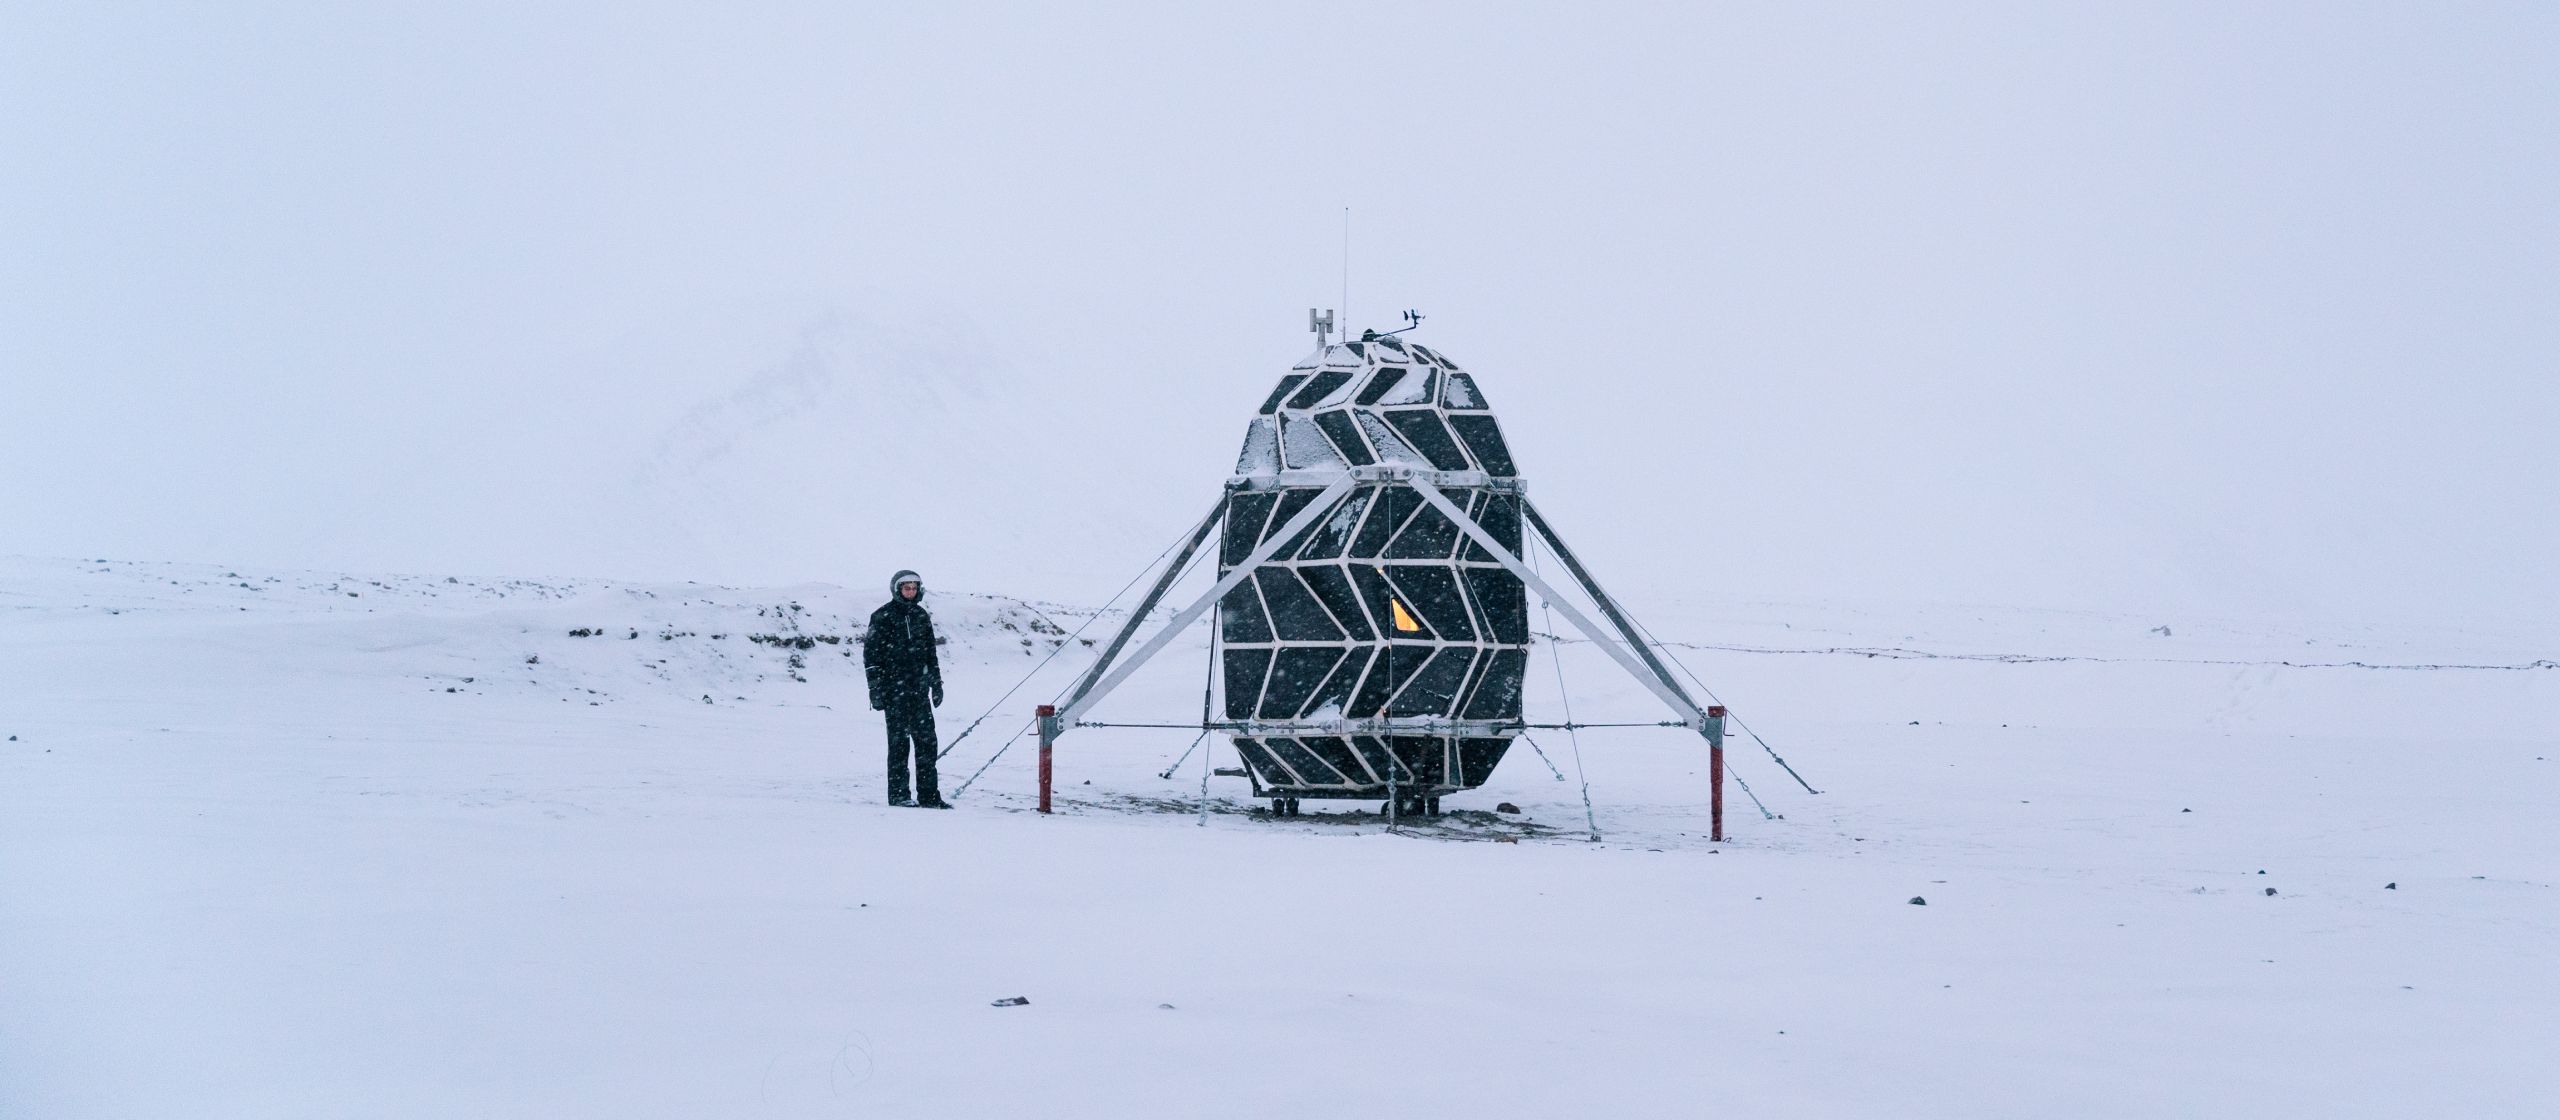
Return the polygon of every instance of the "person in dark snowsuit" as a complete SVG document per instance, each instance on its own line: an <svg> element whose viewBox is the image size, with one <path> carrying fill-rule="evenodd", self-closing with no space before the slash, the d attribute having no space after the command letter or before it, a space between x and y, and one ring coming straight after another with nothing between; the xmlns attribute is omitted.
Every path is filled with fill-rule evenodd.
<svg viewBox="0 0 2560 1120"><path fill-rule="evenodd" d="M863 655L871 707L885 714L888 740L888 797L890 804L950 808L939 796L936 760L938 748L933 711L944 699L932 618L922 604L923 590L919 575L912 571L900 571L891 578L891 600L870 614ZM908 756L913 755L915 786L910 800Z"/></svg>

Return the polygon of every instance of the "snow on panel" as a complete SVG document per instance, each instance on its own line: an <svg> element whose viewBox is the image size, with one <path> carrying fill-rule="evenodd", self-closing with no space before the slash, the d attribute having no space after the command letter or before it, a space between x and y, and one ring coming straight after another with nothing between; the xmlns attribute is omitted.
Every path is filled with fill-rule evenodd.
<svg viewBox="0 0 2560 1120"><path fill-rule="evenodd" d="M1418 452L1374 413L1363 410L1355 413L1370 441L1375 446L1382 461L1430 467L1429 460Z"/></svg>
<svg viewBox="0 0 2560 1120"><path fill-rule="evenodd" d="M1293 469L1341 468L1347 465L1310 418L1283 415L1282 419L1282 437L1287 465Z"/></svg>
<svg viewBox="0 0 2560 1120"><path fill-rule="evenodd" d="M1277 474L1281 469L1277 434L1273 420L1268 417L1257 417L1249 426L1246 439L1239 455L1235 473L1239 475L1260 475Z"/></svg>
<svg viewBox="0 0 2560 1120"><path fill-rule="evenodd" d="M1456 551L1457 531L1399 484L1367 483L1308 534L1304 546L1281 552L1254 573L1253 618L1223 629L1232 713L1253 712L1252 750L1239 750L1268 796L1382 796L1372 780L1392 768L1414 794L1453 792L1483 784L1517 731L1480 728L1453 737L1433 721L1517 719L1521 701L1517 688L1482 689L1478 683L1501 654L1524 654L1529 639L1524 627L1478 625L1467 597L1491 595L1507 604L1523 597L1518 579L1479 550ZM1251 429L1238 474L1267 461L1263 433L1276 432L1276 452L1287 469L1341 470L1374 452L1385 464L1453 471L1474 466L1447 428L1453 408L1490 430L1481 395L1440 356L1393 338L1372 338L1326 348L1314 370L1282 384L1272 427ZM1449 489L1499 537L1517 539L1519 507L1488 488L1501 483ZM1277 492L1281 518L1316 490L1293 485ZM1348 736L1334 720L1368 721L1387 717L1399 723ZM1236 494L1237 508L1264 509L1274 492ZM1346 632L1312 624L1318 615L1347 613ZM1416 521L1401 537L1391 533L1398 518L1371 511L1383 506ZM1363 775L1346 783L1310 776L1328 769ZM1232 565L1250 547L1231 540L1222 561ZM1375 592L1365 614L1354 585ZM1326 712L1321 721L1297 713Z"/></svg>

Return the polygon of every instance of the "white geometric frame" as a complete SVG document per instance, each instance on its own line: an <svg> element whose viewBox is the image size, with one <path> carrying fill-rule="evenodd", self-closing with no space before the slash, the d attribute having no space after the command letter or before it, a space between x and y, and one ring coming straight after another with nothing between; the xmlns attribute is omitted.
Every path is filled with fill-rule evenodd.
<svg viewBox="0 0 2560 1120"><path fill-rule="evenodd" d="M1670 675L1622 610L1602 590L1527 498L1471 376L1435 352L1386 338L1326 347L1282 381L1253 423L1227 494L1166 566L1152 590L1083 678L1055 719L1058 731L1077 726L1082 717L1205 612L1251 581L1256 609L1274 639L1249 644L1275 647L1263 684L1276 674L1281 649L1362 644L1343 623L1347 614L1316 597L1340 639L1304 642L1278 639L1278 615L1265 600L1260 572L1303 559L1324 565L1352 560L1351 533L1365 537L1366 508L1358 510L1359 525L1332 528L1342 548L1338 554L1299 556L1315 539L1311 527L1352 500L1376 506L1390 490L1412 489L1424 502L1380 541L1379 561L1428 507L1454 528L1459 539L1442 557L1397 558L1397 567L1480 567L1469 546L1563 612L1570 622L1712 744L1720 746L1723 719L1712 718ZM1452 750L1429 794L1473 786L1448 780L1459 771L1456 746L1461 740L1507 740L1522 727L1515 685L1506 711L1490 720L1393 714L1393 700L1422 675L1418 668L1393 687L1376 716L1323 718L1301 711L1285 719L1234 718L1213 725L1246 738L1265 741L1374 735L1388 744L1424 736L1443 738ZM1257 533L1253 549L1224 568L1218 581L1124 662L1116 657L1220 521L1235 515L1238 496L1271 493L1274 511L1295 492L1314 491L1275 532ZM1509 495L1518 516L1539 534L1612 628L1606 630L1563 597L1475 515L1494 508L1493 494ZM1459 455L1444 445L1427 453L1413 446L1430 438L1416 416L1372 418L1360 410L1371 404L1416 405L1391 411L1405 414L1437 409L1445 422L1451 411L1442 404L1462 386L1469 399L1462 407L1478 431L1490 431L1494 451L1486 455L1477 439L1449 423ZM1428 399L1391 400L1369 388L1383 379L1380 368L1394 365L1427 366ZM1465 712L1495 662L1480 651L1472 656L1448 709ZM1329 788L1273 784L1271 793L1372 797L1380 782L1355 782ZM1520 641L1434 642L1434 649L1470 645L1479 650L1527 650L1524 601ZM1487 639L1489 615L1477 610L1474 595L1458 591L1476 639ZM1256 756L1242 745L1260 792L1276 755ZM1358 745L1352 752L1370 779L1383 779L1383 769ZM1398 775L1388 786L1413 780L1402 747L1390 750ZM1329 666L1313 695L1332 691L1334 671L1350 666L1347 654ZM1380 644L1392 647L1380 619L1369 618ZM1324 425L1310 421L1328 411L1349 416ZM1411 593L1381 571L1381 582L1397 593ZM1353 778L1350 768L1328 757L1327 768ZM1365 675L1376 671L1374 660L1362 666L1361 695L1367 695ZM1463 508L1449 490L1467 494ZM1221 533L1222 553L1233 538ZM1347 462L1365 453L1371 463ZM1332 463L1315 462L1330 452Z"/></svg>

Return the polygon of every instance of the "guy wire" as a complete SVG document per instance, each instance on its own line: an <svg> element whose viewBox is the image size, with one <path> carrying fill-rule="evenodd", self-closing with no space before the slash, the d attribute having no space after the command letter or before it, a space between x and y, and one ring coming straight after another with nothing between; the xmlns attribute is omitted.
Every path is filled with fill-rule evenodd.
<svg viewBox="0 0 2560 1120"><path fill-rule="evenodd" d="M1573 721L1570 705L1570 695L1561 666L1560 645L1551 639L1549 643L1551 656L1565 713L1568 733L1577 767L1577 777L1580 781L1582 799L1586 810L1586 822L1591 842L1598 842L1601 838L1596 822L1596 814L1589 795L1587 776L1579 747L1578 732L1572 727ZM1542 595L1541 600L1542 611L1551 635L1554 630L1552 619L1552 605ZM1534 572L1540 571L1535 552L1531 550L1530 559Z"/></svg>

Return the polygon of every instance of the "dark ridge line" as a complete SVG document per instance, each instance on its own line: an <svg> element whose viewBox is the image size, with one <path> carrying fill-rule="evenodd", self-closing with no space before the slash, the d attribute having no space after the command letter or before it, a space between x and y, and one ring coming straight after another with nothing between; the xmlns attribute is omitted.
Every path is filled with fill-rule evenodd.
<svg viewBox="0 0 2560 1120"><path fill-rule="evenodd" d="M2520 664L2313 662L2223 659L2012 654L1952 654L1893 647L1834 647L1812 648L1759 647L1674 641L1664 645L1695 650L1778 655L1830 655L1911 660L1926 659L2018 664L2045 663L2157 664L2238 667L2279 667L2309 669L2358 669L2378 671L2527 671L2560 669L2560 660L2542 659ZM1542 633L1536 636L1568 644L1586 644L1589 640Z"/></svg>

